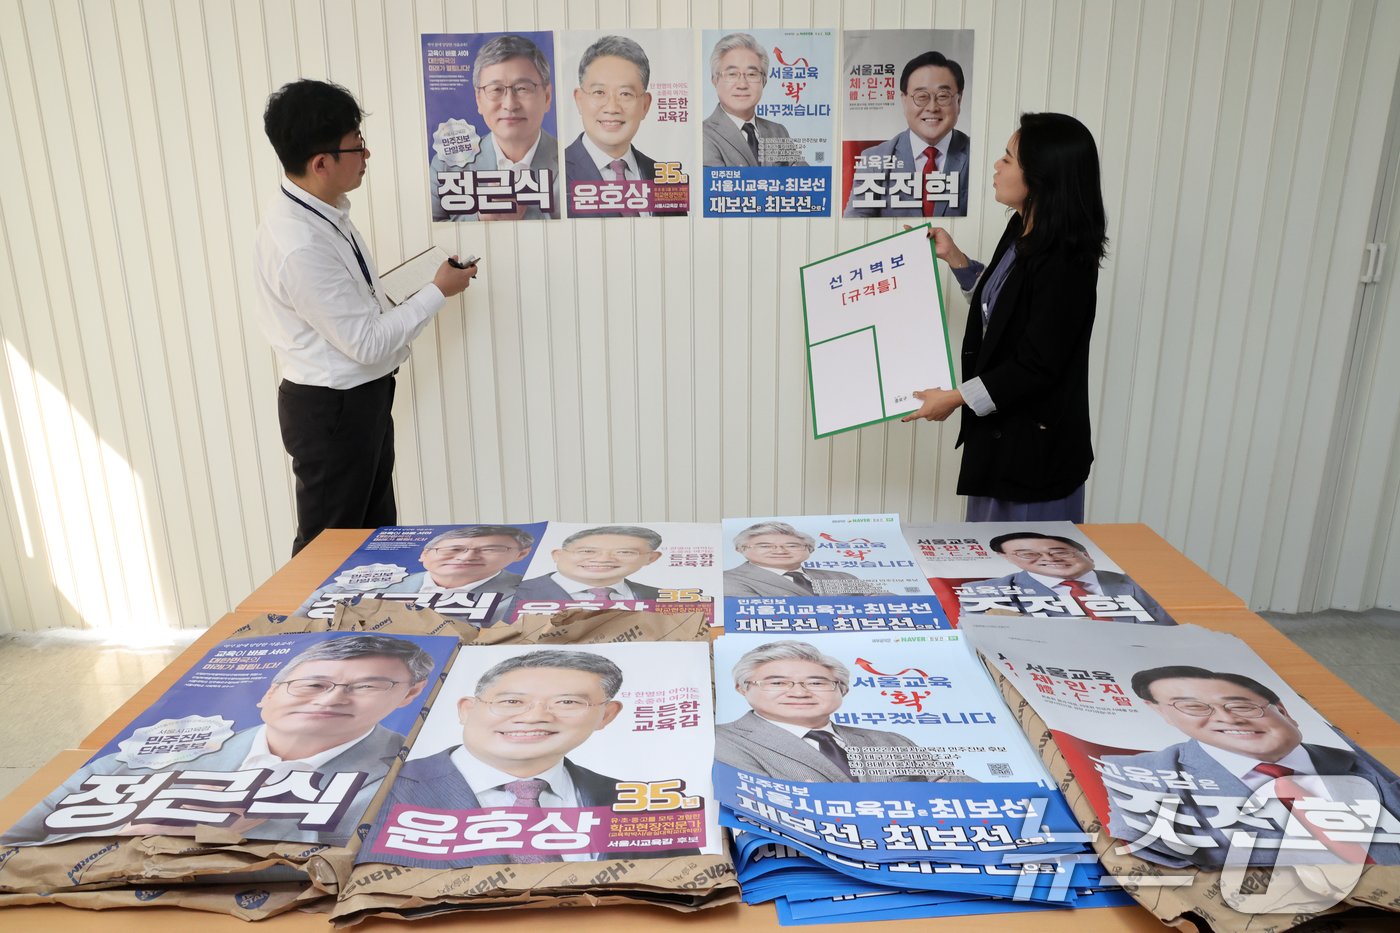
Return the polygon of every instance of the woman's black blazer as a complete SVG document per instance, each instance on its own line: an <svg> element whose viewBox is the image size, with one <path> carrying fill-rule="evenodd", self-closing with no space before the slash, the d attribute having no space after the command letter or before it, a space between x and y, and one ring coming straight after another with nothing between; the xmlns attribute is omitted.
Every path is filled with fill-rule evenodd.
<svg viewBox="0 0 1400 933"><path fill-rule="evenodd" d="M1028 257L1019 255L997 299L985 336L981 326L981 294L987 275L975 286L961 353L963 380L979 376L998 410L982 418L964 405L957 444L964 448L957 493L1019 501L1045 501L1066 497L1087 479L1093 458L1088 400L1089 346L1096 305L1097 264L1091 260L1071 262L1051 248ZM986 268L992 270L1021 230L1020 217L1013 217Z"/></svg>

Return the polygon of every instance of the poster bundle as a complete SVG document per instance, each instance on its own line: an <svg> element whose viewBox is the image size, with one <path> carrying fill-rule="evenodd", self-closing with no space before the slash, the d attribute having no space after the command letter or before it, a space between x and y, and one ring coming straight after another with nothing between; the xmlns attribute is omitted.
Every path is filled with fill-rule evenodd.
<svg viewBox="0 0 1400 933"><path fill-rule="evenodd" d="M1075 814L1089 833L1102 829L1096 844L1106 866L1127 879L1140 902L1167 923L1190 914L1219 930L1286 929L1318 914L1359 904L1393 910L1400 884L1400 776L1331 725L1245 644L1235 637L1190 625L1170 627L1102 626L1083 620L1048 620L1030 627L1005 618L966 616L964 629L991 671L1029 708L1022 726L1049 739L1061 783L1080 805Z"/></svg>
<svg viewBox="0 0 1400 933"><path fill-rule="evenodd" d="M690 523L604 524L540 522L532 523L384 527L376 530L300 607L296 614L315 619L333 618L337 604L376 598L424 608L475 626L514 621L526 614L549 614L567 609L711 612L721 588L718 525Z"/></svg>
<svg viewBox="0 0 1400 933"><path fill-rule="evenodd" d="M369 826L334 911L337 921L351 922L378 914L413 918L470 908L658 902L682 911L712 906L734 898L734 875L717 820L711 775L714 742L709 655L703 622L685 634L671 628L671 616L617 612L636 623L621 631L641 634L641 640L583 639L591 643L516 642L465 647L444 680L438 699ZM656 641L666 635L692 640Z"/></svg>
<svg viewBox="0 0 1400 933"><path fill-rule="evenodd" d="M784 922L825 922L883 917L930 917L982 912L989 909L1110 905L1124 902L1111 883L1104 894L1097 867L1070 812L957 631L820 634L804 639L757 634L728 634L716 643L717 734L715 776L722 823L736 830L735 858L746 902L774 901Z"/></svg>
<svg viewBox="0 0 1400 933"><path fill-rule="evenodd" d="M297 609L299 617L329 620L339 604L374 599L426 608L475 627L571 609L704 613L727 631L803 635L825 632L930 630L956 627L958 616L968 612L1145 624L1174 624L1160 604L1083 533L1069 523L903 525L894 513L816 516L755 516L725 519L722 524L669 522L602 524L552 522L384 527L374 531Z"/></svg>
<svg viewBox="0 0 1400 933"><path fill-rule="evenodd" d="M932 590L951 619L964 614L1020 615L1038 618L1072 618L1144 624L1171 625L1175 621L1142 586L1126 574L1089 537L1069 522L985 523L906 524L902 530Z"/></svg>
<svg viewBox="0 0 1400 933"><path fill-rule="evenodd" d="M946 628L950 626L903 538L896 514L730 518L723 521L723 560L724 622L727 632L807 635L821 632L898 631Z"/></svg>
<svg viewBox="0 0 1400 933"><path fill-rule="evenodd" d="M594 903L659 903L687 911L733 900L735 886L711 790L713 727L707 625L698 615L605 612L563 631L551 622L480 629L392 602L343 605L328 631L296 631L324 624L306 619L220 642L108 744L0 837L0 906L55 902L92 908L175 904L257 920L320 900L345 924L376 913L416 916L469 907Z"/></svg>

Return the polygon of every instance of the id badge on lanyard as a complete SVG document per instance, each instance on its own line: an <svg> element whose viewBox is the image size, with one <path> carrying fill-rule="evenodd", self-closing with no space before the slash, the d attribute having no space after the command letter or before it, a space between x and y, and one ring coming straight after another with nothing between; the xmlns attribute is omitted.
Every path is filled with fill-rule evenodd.
<svg viewBox="0 0 1400 933"><path fill-rule="evenodd" d="M281 192L294 203L326 222L351 246L360 270L372 297L378 306L379 302L376 288L366 262L357 244L328 217L310 205L291 194L283 187ZM384 310L380 307L380 313Z"/></svg>

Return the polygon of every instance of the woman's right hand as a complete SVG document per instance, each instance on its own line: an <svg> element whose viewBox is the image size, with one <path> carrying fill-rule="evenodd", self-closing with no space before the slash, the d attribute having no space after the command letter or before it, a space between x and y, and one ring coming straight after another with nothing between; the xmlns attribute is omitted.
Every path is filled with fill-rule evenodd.
<svg viewBox="0 0 1400 933"><path fill-rule="evenodd" d="M969 258L960 250L947 230L936 226L931 226L929 235L934 243L936 256L946 262L952 269L959 269L966 268L970 263Z"/></svg>
<svg viewBox="0 0 1400 933"><path fill-rule="evenodd" d="M928 236L934 243L935 255L954 269L966 268L970 263L969 258L957 246L951 235L946 229L930 225ZM904 230L912 229L910 225L905 225Z"/></svg>

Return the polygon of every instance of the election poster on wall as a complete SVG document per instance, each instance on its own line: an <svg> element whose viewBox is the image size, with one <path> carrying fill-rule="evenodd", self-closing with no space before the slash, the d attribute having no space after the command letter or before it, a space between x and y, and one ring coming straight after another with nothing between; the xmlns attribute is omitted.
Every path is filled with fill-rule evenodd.
<svg viewBox="0 0 1400 933"><path fill-rule="evenodd" d="M686 216L690 210L690 177L694 170L694 126L691 103L694 93L693 31L681 29L641 29L633 30L574 30L560 33L558 88L562 96L559 113L564 159L565 210L570 218L605 218Z"/></svg>
<svg viewBox="0 0 1400 933"><path fill-rule="evenodd" d="M417 721L423 702L459 642L455 637L323 632L231 639L216 645L152 705L121 730L79 770L0 837L1 845L49 844L85 836L196 835L200 830L223 829L249 839L345 846Z"/></svg>
<svg viewBox="0 0 1400 933"><path fill-rule="evenodd" d="M431 212L434 221L520 220L561 217L560 163L555 89L553 32L538 32L436 33L421 36Z"/></svg>
<svg viewBox="0 0 1400 933"><path fill-rule="evenodd" d="M905 537L948 616L955 621L961 614L1012 614L1038 618L1075 618L1150 624L1171 624L1175 621L1156 600L1071 522L979 522L903 525Z"/></svg>
<svg viewBox="0 0 1400 933"><path fill-rule="evenodd" d="M980 179L980 169L972 167L972 146L968 131L972 114L973 30L845 30L839 95L843 112L840 164L845 217L967 217L972 182Z"/></svg>
<svg viewBox="0 0 1400 933"><path fill-rule="evenodd" d="M1400 778L1333 728L1240 639L1194 626L1103 626L1091 621L1047 619L1030 626L1009 617L967 616L962 627L990 667L1008 679L1044 721L1095 813L1119 844L1114 851L1168 867L1217 871L1230 867L1352 866L1400 864Z"/></svg>
<svg viewBox="0 0 1400 933"><path fill-rule="evenodd" d="M547 528L545 522L518 524L481 524L410 526L387 526L375 530L300 606L295 615L318 619L333 619L338 604L365 598L402 602L433 610L451 618L478 626L506 620L513 596Z"/></svg>
<svg viewBox="0 0 1400 933"><path fill-rule="evenodd" d="M723 852L712 791L713 720L708 643L623 643L619 644L476 646L460 652L360 851L357 861L442 869L480 865L660 858Z"/></svg>
<svg viewBox="0 0 1400 933"><path fill-rule="evenodd" d="M701 39L702 68L706 77L702 99L702 193L705 217L798 217L831 216L834 195L832 167L835 161L835 35L831 29L753 29L742 31L707 29Z"/></svg>
<svg viewBox="0 0 1400 933"><path fill-rule="evenodd" d="M713 523L654 522L643 524L600 524L550 522L542 535L524 578L517 588L508 615L513 619L525 614L550 614L567 609L646 610L656 612L703 612L713 621L713 605L721 590L720 527Z"/></svg>
<svg viewBox="0 0 1400 933"><path fill-rule="evenodd" d="M897 418L919 409L921 403L912 393L930 388L950 389L956 385L940 282L925 225L804 265L801 271L814 437L820 438Z"/></svg>

